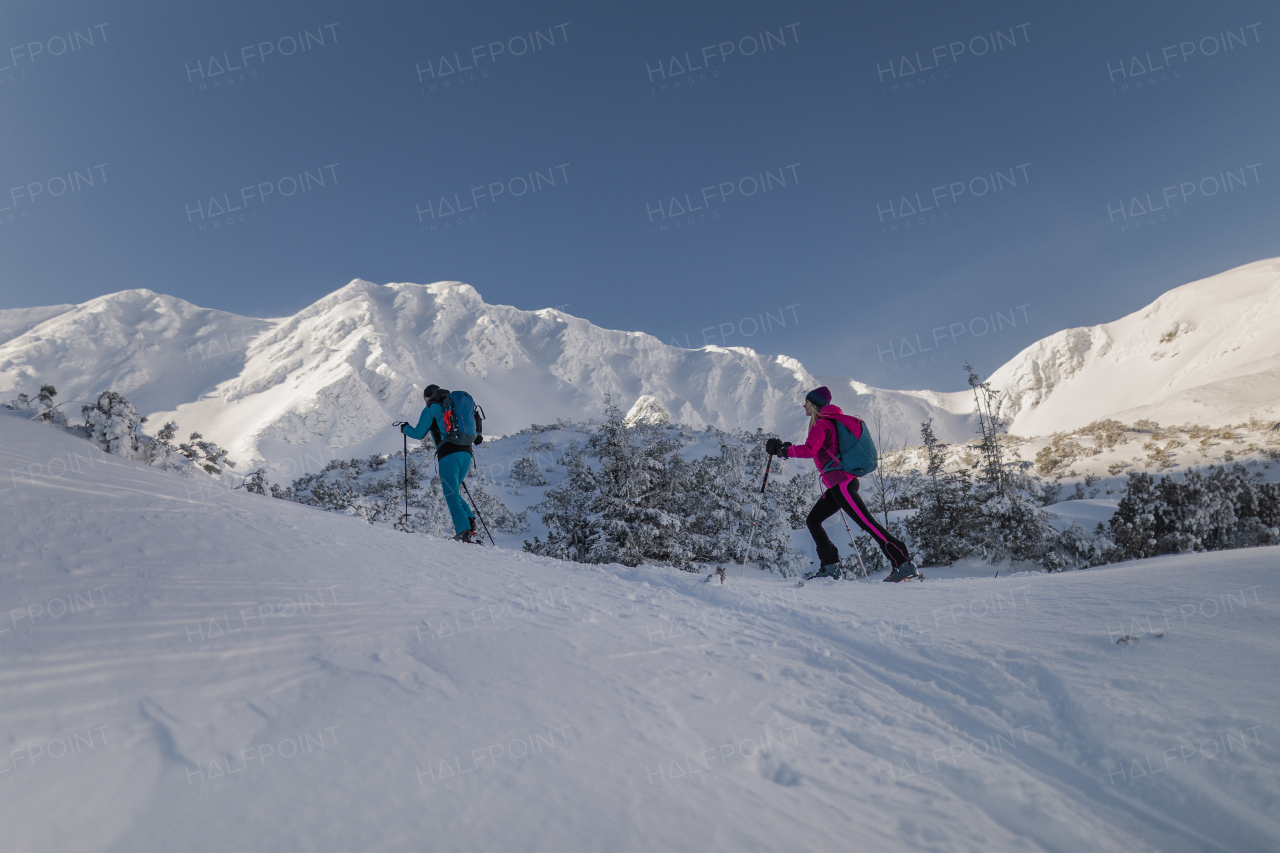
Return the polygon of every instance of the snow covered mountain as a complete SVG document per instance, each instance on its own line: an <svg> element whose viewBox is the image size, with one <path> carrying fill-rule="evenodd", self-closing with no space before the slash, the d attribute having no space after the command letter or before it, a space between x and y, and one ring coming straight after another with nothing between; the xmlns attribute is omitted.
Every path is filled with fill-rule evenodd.
<svg viewBox="0 0 1280 853"><path fill-rule="evenodd" d="M281 474L315 469L330 459L386 451L399 443L392 421L417 417L422 386L430 382L471 390L488 412L487 432L509 434L532 424L584 419L600 414L604 394L612 394L625 410L646 394L656 398L675 421L726 428L760 427L798 438L804 425L798 400L818 383L832 386L838 403L873 421L878 416L888 437L912 444L921 421L931 416L943 441L963 441L974 435L973 395L965 392L886 391L849 378L814 376L792 357L763 355L744 347L677 348L644 333L607 330L557 310L528 311L485 303L471 286L455 282L378 285L357 279L290 318L257 319L216 311L143 289L114 293L79 305L0 311L0 400L53 382L71 413L100 389L111 388L127 395L154 428L170 418L217 441L242 462L268 461ZM1176 288L1145 309L1113 323L1061 332L1033 344L991 376L1012 431L1027 436L1069 429L1106 417L1214 424L1276 414L1280 358L1280 261L1270 259Z"/></svg>
<svg viewBox="0 0 1280 853"><path fill-rule="evenodd" d="M1027 437L1082 427L1104 416L1131 423L1144 417L1163 424L1230 425L1254 416L1275 418L1280 412L1280 258L1254 263L1172 289L1146 307L1112 323L1061 331L1028 347L989 377L992 386L1002 391L1001 414L1011 420L1011 431Z"/></svg>
<svg viewBox="0 0 1280 853"><path fill-rule="evenodd" d="M354 456L394 447L399 441L391 422L418 416L423 384L468 388L487 409L487 432L500 434L559 419L582 420L601 413L604 394L612 394L625 409L644 394L658 399L676 421L730 428L759 426L793 435L803 428L799 401L807 389L827 380L816 378L790 357L761 355L747 348L680 349L643 333L606 330L554 309L531 311L486 304L472 287L459 283L377 285L358 279L291 317L265 321L206 309L146 290L123 291L76 306L0 313L0 329L36 324L0 345L0 397L33 390L42 382L54 382L62 399L85 399L104 387L121 391L156 425L170 419L214 438L240 460L264 460L296 470L312 469L337 455ZM967 412L944 413L943 434L959 439L970 435Z"/></svg>

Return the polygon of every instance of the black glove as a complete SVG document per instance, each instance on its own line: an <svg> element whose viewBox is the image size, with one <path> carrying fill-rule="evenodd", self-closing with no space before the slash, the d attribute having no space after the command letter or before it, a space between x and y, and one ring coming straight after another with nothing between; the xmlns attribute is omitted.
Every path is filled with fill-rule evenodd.
<svg viewBox="0 0 1280 853"><path fill-rule="evenodd" d="M484 435L478 434L474 440L474 444L478 445L483 443Z"/></svg>
<svg viewBox="0 0 1280 853"><path fill-rule="evenodd" d="M774 456L785 456L785 448L790 446L790 444L784 444L779 438L771 438L767 440L765 447L767 454Z"/></svg>
<svg viewBox="0 0 1280 853"><path fill-rule="evenodd" d="M393 423L393 425L399 428L402 433L404 432L404 427L408 425L408 422L398 421Z"/></svg>

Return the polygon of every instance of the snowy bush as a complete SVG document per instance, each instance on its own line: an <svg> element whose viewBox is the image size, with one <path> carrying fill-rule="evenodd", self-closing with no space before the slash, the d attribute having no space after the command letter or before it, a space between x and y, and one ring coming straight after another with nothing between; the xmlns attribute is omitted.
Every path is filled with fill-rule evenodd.
<svg viewBox="0 0 1280 853"><path fill-rule="evenodd" d="M800 561L790 548L790 533L794 520L789 491L803 474L788 480L780 479L784 462L774 459L768 490L761 496L760 489L767 461L763 446L767 436L760 432L731 434L711 429L719 444L719 452L690 463L680 460L687 478L681 510L687 521L684 531L696 562L741 562L745 559L786 576L798 570ZM816 497L812 492L803 502L810 505ZM754 517L754 535L751 525Z"/></svg>
<svg viewBox="0 0 1280 853"><path fill-rule="evenodd" d="M261 468L258 468L246 475L245 479L239 488L242 487L248 492L260 495L266 495L265 470Z"/></svg>
<svg viewBox="0 0 1280 853"><path fill-rule="evenodd" d="M188 459L211 475L220 475L224 467L235 467L235 463L227 459L227 451L220 449L216 443L204 440L201 434L197 432L191 432L188 441L178 446L179 451ZM172 424L175 432L178 425Z"/></svg>
<svg viewBox="0 0 1280 853"><path fill-rule="evenodd" d="M916 563L920 565L950 565L955 561L969 555L974 548L969 536L971 526L976 519L971 495L972 483L967 472L950 473L945 470L946 446L934 436L931 421L921 424L921 433L927 461L926 471L918 498L919 510L906 521L906 529L914 546Z"/></svg>
<svg viewBox="0 0 1280 853"><path fill-rule="evenodd" d="M21 393L10 403L5 404L6 409L37 412L31 419L38 419L44 422L65 427L67 423L65 415L55 407L53 400L57 392L53 385L42 384L34 401L25 393Z"/></svg>
<svg viewBox="0 0 1280 853"><path fill-rule="evenodd" d="M1047 514L1034 503L1022 495L1012 492L1004 496L994 495L976 505L977 516L972 526L971 538L979 554L991 561L1003 560L1049 562L1049 568L1059 568L1054 549L1058 533L1050 523Z"/></svg>
<svg viewBox="0 0 1280 853"><path fill-rule="evenodd" d="M130 459L142 459L140 452L142 444L139 428L143 421L132 404L121 394L108 390L100 393L94 404L81 407L88 439L106 453Z"/></svg>
<svg viewBox="0 0 1280 853"><path fill-rule="evenodd" d="M140 443L139 458L148 464L164 470L176 471L188 476L193 476L196 469L195 463L173 443L179 426L173 421L166 423L153 439L140 434Z"/></svg>
<svg viewBox="0 0 1280 853"><path fill-rule="evenodd" d="M1122 559L1114 542L1107 533L1105 526L1100 522L1092 536L1077 524L1073 523L1057 535L1054 550L1057 559L1046 561L1046 567L1053 569L1072 567L1091 567L1117 561ZM1051 561L1057 565L1050 565Z"/></svg>
<svg viewBox="0 0 1280 853"><path fill-rule="evenodd" d="M38 420L60 426L67 426L67 421L65 415L55 407L53 400L57 393L54 386L47 384L41 384L37 397L32 406L36 411Z"/></svg>
<svg viewBox="0 0 1280 853"><path fill-rule="evenodd" d="M690 463L679 453L690 436L681 429L641 420L628 427L618 407L607 399L604 420L592 431L584 445L573 444L560 459L567 473L560 485L547 491L537 508L549 532L546 540L526 542L526 550L577 562L639 564L646 561L668 563L690 571L699 563L741 561L751 543L750 560L785 574L794 571L800 559L789 547L789 516L775 505L783 486L774 479L759 511L754 538L751 532L751 518L761 498L758 492L766 461L763 434L710 432L719 444L718 453Z"/></svg>
<svg viewBox="0 0 1280 853"><path fill-rule="evenodd" d="M1212 466L1206 474L1191 470L1181 477L1168 476L1158 480L1143 472L1132 472L1124 495L1109 526L1121 559L1135 559L1163 554L1236 548L1280 543L1280 489L1274 484L1262 483L1241 465L1229 467Z"/></svg>
<svg viewBox="0 0 1280 853"><path fill-rule="evenodd" d="M513 485L543 486L547 485L547 481L536 462L530 457L525 456L513 463L510 478Z"/></svg>
<svg viewBox="0 0 1280 853"><path fill-rule="evenodd" d="M568 473L561 485L547 492L540 507L549 534L546 542L525 543L528 550L578 562L601 563L619 562L632 567L650 559L687 566L692 556L678 532L684 521L674 509L676 468L671 457L680 445L665 429L646 422L627 427L621 413L611 399L606 399L605 419L589 437L584 447L573 447L561 457Z"/></svg>
<svg viewBox="0 0 1280 853"><path fill-rule="evenodd" d="M805 529L807 516L812 505L823 492L817 468L807 467L783 482L780 490L779 503L781 511L785 513L790 530Z"/></svg>

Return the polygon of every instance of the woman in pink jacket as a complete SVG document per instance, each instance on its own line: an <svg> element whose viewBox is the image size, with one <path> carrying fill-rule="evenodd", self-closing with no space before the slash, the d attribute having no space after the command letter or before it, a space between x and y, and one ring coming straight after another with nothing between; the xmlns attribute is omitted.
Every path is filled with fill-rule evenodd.
<svg viewBox="0 0 1280 853"><path fill-rule="evenodd" d="M823 528L823 521L842 509L875 540L894 568L884 580L888 582L898 582L918 575L906 545L877 522L859 495L857 477L840 469L838 457L838 440L835 421L840 420L860 438L865 425L861 420L844 414L839 407L831 404L831 393L825 385L806 394L804 409L810 420L807 437L804 445L792 445L773 438L766 445L766 451L773 455L792 458L812 458L821 474L824 492L807 517L806 524L815 542L821 568L817 575L835 574L839 557L838 550Z"/></svg>

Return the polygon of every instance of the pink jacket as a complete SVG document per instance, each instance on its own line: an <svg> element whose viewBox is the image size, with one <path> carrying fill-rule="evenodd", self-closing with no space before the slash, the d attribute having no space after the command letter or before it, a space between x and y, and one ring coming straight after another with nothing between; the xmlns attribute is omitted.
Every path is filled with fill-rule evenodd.
<svg viewBox="0 0 1280 853"><path fill-rule="evenodd" d="M789 447L786 454L790 458L812 458L821 474L822 481L825 488L831 488L856 478L851 474L839 469L837 460L838 442L834 421L838 419L853 431L855 436L861 438L864 423L858 418L845 415L839 407L832 403L819 410L819 415L810 429L804 444ZM832 470L824 471L826 467L833 463Z"/></svg>

